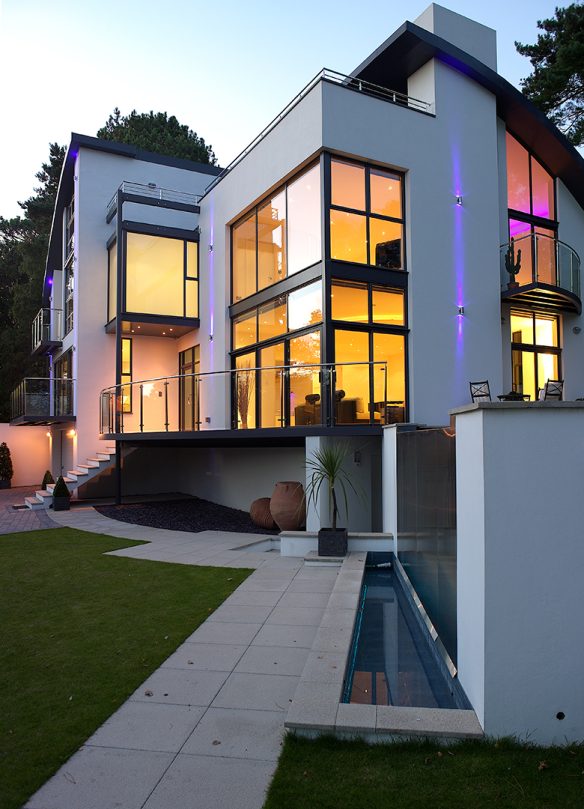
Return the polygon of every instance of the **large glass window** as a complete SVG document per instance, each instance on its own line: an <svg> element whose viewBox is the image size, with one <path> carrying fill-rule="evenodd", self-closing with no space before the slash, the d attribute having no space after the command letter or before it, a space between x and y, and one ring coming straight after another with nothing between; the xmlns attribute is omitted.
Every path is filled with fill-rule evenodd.
<svg viewBox="0 0 584 809"><path fill-rule="evenodd" d="M132 338L122 338L121 344L122 352L121 382L122 386L122 411L125 413L132 413L132 365L133 361L132 356Z"/></svg>
<svg viewBox="0 0 584 809"><path fill-rule="evenodd" d="M403 269L403 228L402 177L395 173L334 158L331 162L330 250L332 259L359 264L367 264L386 269Z"/></svg>
<svg viewBox="0 0 584 809"><path fill-rule="evenodd" d="M322 260L321 233L321 209L320 164L317 163L281 188L273 195L259 204L254 210L232 228L232 301L236 302Z"/></svg>
<svg viewBox="0 0 584 809"><path fill-rule="evenodd" d="M532 400L537 399L540 391L549 379L559 380L561 352L559 345L559 325L556 317L533 313L511 312L512 370L513 390L530 396Z"/></svg>
<svg viewBox="0 0 584 809"><path fill-rule="evenodd" d="M236 370L234 387L237 416L237 426L242 429L255 428L256 424L256 377L255 364L255 352L242 355L236 358L235 365Z"/></svg>
<svg viewBox="0 0 584 809"><path fill-rule="evenodd" d="M107 322L116 317L117 287L117 244L115 241L108 249L108 301Z"/></svg>
<svg viewBox="0 0 584 809"><path fill-rule="evenodd" d="M506 136L507 154L507 183L509 214L509 241L513 242L514 260L520 262L519 272L514 279L520 286L536 282L553 285L557 283L556 262L556 240L557 225L555 218L554 179L525 147L520 144L508 131Z"/></svg>
<svg viewBox="0 0 584 809"><path fill-rule="evenodd" d="M401 327L405 326L404 291L399 289L392 289L379 286L356 282L333 281L331 289L331 301L332 319L355 323L373 323L383 325Z"/></svg>
<svg viewBox="0 0 584 809"><path fill-rule="evenodd" d="M200 346L196 345L179 353L179 430L184 431L191 431L200 429L200 387L198 374L200 373Z"/></svg>
<svg viewBox="0 0 584 809"><path fill-rule="evenodd" d="M128 232L126 247L126 312L194 318L198 316L198 245L178 239Z"/></svg>

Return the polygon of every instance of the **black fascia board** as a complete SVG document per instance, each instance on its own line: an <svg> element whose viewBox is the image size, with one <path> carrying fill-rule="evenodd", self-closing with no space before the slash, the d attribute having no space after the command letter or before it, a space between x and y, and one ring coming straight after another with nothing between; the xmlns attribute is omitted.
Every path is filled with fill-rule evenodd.
<svg viewBox="0 0 584 809"><path fill-rule="evenodd" d="M121 225L123 231L139 233L140 234L173 238L198 243L200 240L200 233L197 227L192 230L161 225L157 225L129 220L122 220Z"/></svg>
<svg viewBox="0 0 584 809"><path fill-rule="evenodd" d="M542 161L553 174L561 179L580 205L584 208L584 159L558 128L528 99L516 88L494 70L464 51L440 37L410 22L406 22L352 72L351 76L407 93L407 78L431 59L435 58L469 77L495 95L497 102L497 113L505 122L509 130L520 138Z"/></svg>
<svg viewBox="0 0 584 809"><path fill-rule="evenodd" d="M86 148L166 166L189 170L195 172L216 176L224 170L220 167L147 151L128 144L124 144L75 133L72 133L63 164L52 221L43 283L42 306L48 308L51 291L51 280L55 269L61 269L62 245L62 229L61 225L63 210L71 198L73 190L75 161L80 148Z"/></svg>

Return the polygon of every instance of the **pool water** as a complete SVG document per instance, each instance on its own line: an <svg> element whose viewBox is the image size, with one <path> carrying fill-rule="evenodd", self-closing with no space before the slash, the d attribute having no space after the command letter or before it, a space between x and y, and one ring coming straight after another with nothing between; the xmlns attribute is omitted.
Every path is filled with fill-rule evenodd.
<svg viewBox="0 0 584 809"><path fill-rule="evenodd" d="M364 580L346 677L343 701L354 703L435 708L461 708L460 686L439 665L430 641L420 623L393 567L372 568L371 564L387 563L390 557L377 554L369 554Z"/></svg>

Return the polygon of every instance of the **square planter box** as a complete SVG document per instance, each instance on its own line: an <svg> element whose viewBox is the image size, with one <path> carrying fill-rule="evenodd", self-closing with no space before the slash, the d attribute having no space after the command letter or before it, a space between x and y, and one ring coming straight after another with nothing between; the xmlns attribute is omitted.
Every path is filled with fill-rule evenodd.
<svg viewBox="0 0 584 809"><path fill-rule="evenodd" d="M67 497L53 497L53 511L70 510L70 498L66 496Z"/></svg>
<svg viewBox="0 0 584 809"><path fill-rule="evenodd" d="M318 533L318 556L332 556L337 557L346 555L348 542L348 533L347 529L341 528L335 529L321 529Z"/></svg>
<svg viewBox="0 0 584 809"><path fill-rule="evenodd" d="M0 480L0 489L7 489L11 488L11 481L9 480Z"/></svg>

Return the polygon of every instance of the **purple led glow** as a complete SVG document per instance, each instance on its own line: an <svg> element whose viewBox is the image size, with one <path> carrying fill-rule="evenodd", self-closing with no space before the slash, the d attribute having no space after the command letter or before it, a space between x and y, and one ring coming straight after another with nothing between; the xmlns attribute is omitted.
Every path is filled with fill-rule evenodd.
<svg viewBox="0 0 584 809"><path fill-rule="evenodd" d="M460 155L457 147L453 145L451 153L452 165L454 203L453 204L453 250L455 291L456 305L458 309L465 307L465 291L464 287L465 275L464 240L463 222L464 206L457 203L457 198L464 198L462 183L460 163ZM464 315L459 312L456 317L457 321L456 354L458 376L462 373L462 361L464 346Z"/></svg>
<svg viewBox="0 0 584 809"><path fill-rule="evenodd" d="M53 282L53 280L52 278L48 278L47 280L47 284L50 286L52 286Z"/></svg>

